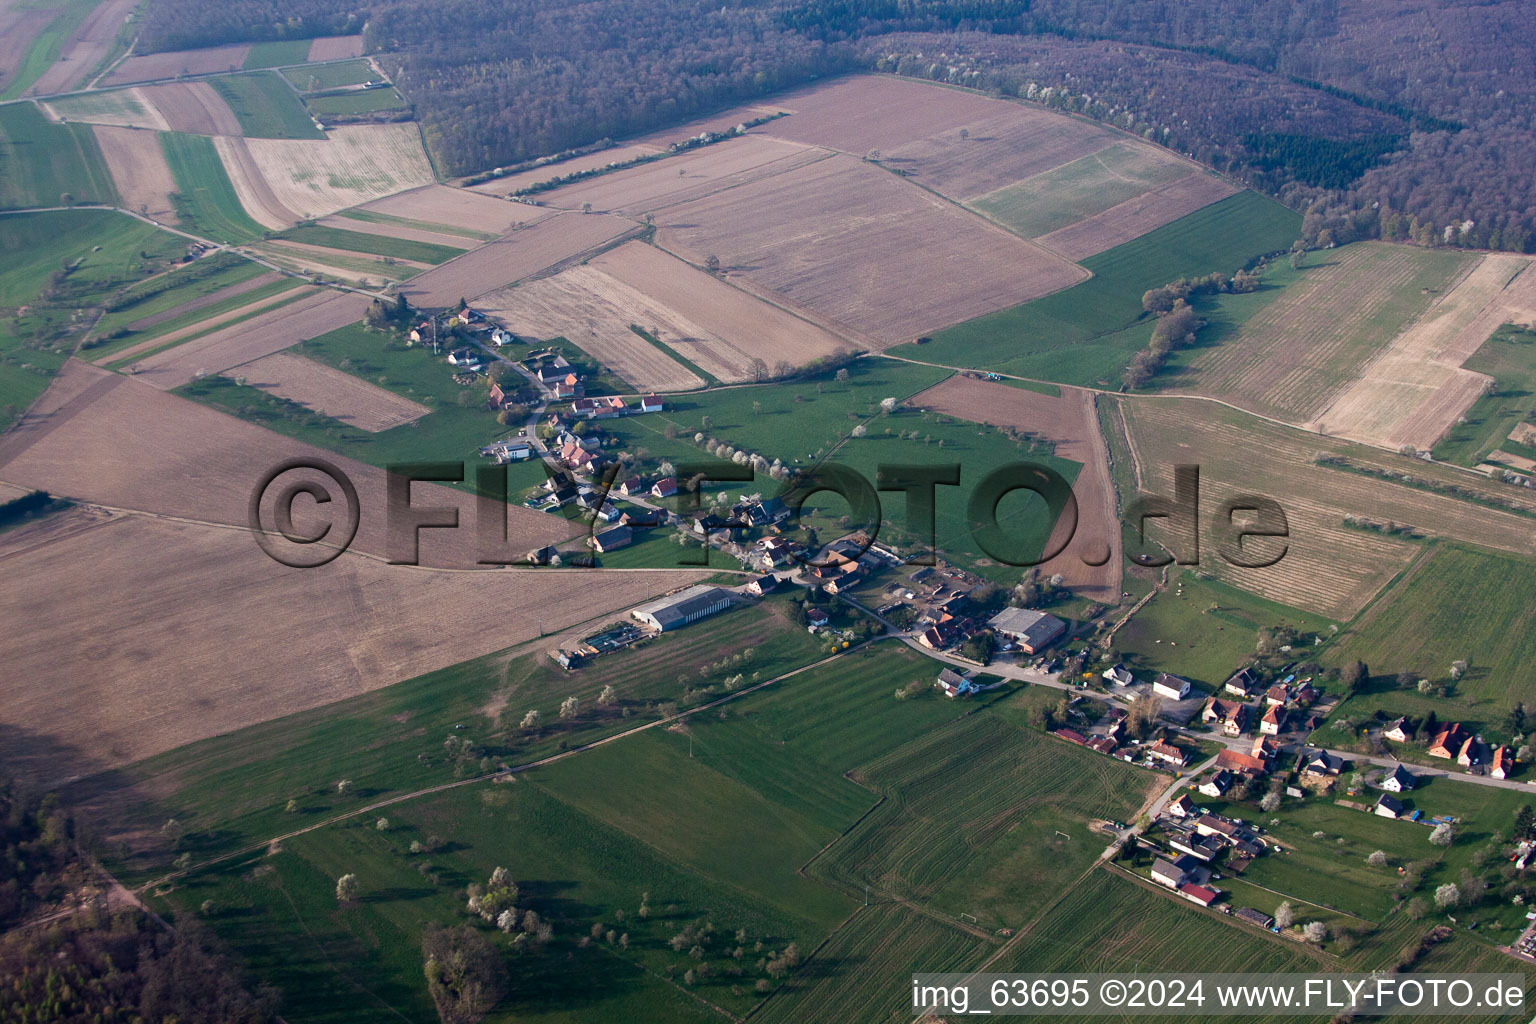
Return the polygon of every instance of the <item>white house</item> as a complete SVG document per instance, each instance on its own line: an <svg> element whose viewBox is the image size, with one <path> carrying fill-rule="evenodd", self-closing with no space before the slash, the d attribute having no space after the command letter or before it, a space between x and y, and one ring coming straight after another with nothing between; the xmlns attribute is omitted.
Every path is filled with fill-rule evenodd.
<svg viewBox="0 0 1536 1024"><path fill-rule="evenodd" d="M1124 687L1130 685L1135 681L1132 673L1122 665L1118 664L1102 672L1102 678L1113 685Z"/></svg>
<svg viewBox="0 0 1536 1024"><path fill-rule="evenodd" d="M1160 672L1153 683L1152 692L1158 696L1173 700L1182 700L1188 697L1192 689L1192 685L1189 681L1167 673Z"/></svg>
<svg viewBox="0 0 1536 1024"><path fill-rule="evenodd" d="M1399 763L1383 780L1381 784L1383 789L1394 793L1399 793L1412 790L1416 783L1416 778Z"/></svg>

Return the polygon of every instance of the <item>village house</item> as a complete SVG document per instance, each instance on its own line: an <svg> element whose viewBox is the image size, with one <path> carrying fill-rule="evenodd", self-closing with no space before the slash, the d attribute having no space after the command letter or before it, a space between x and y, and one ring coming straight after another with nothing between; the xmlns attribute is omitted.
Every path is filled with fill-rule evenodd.
<svg viewBox="0 0 1536 1024"><path fill-rule="evenodd" d="M1195 820L1194 825L1199 836L1210 837L1218 836L1230 840L1243 834L1243 830L1235 823L1211 814L1203 814Z"/></svg>
<svg viewBox="0 0 1536 1024"><path fill-rule="evenodd" d="M664 404L662 400L655 395L648 395L640 398L638 411L641 413L652 413L664 411Z"/></svg>
<svg viewBox="0 0 1536 1024"><path fill-rule="evenodd" d="M1499 745L1493 749L1489 765L1489 773L1493 778L1503 780L1514 773L1514 756L1507 746Z"/></svg>
<svg viewBox="0 0 1536 1024"><path fill-rule="evenodd" d="M499 348L516 342L516 336L499 327L492 330L490 337L490 343L495 347Z"/></svg>
<svg viewBox="0 0 1536 1024"><path fill-rule="evenodd" d="M1218 723L1226 735L1238 736L1246 729L1247 723L1248 709L1246 705L1213 697L1207 703L1202 712L1202 721L1208 724Z"/></svg>
<svg viewBox="0 0 1536 1024"><path fill-rule="evenodd" d="M1399 763L1381 782L1382 789L1395 793L1411 791L1416 783L1416 778Z"/></svg>
<svg viewBox="0 0 1536 1024"><path fill-rule="evenodd" d="M481 352L477 349L469 347L461 347L450 352L447 361L452 365L476 372L483 367L485 361Z"/></svg>
<svg viewBox="0 0 1536 1024"><path fill-rule="evenodd" d="M1319 750L1304 755L1301 770L1303 774L1329 777L1335 777L1341 774L1344 764L1343 758L1325 751Z"/></svg>
<svg viewBox="0 0 1536 1024"><path fill-rule="evenodd" d="M649 484L642 478L638 476L632 476L617 484L614 488L614 492L624 497L634 497L644 494L649 488Z"/></svg>
<svg viewBox="0 0 1536 1024"><path fill-rule="evenodd" d="M628 507L622 512L620 519L622 523L633 528L645 528L658 526L664 524L667 520L667 513L661 509Z"/></svg>
<svg viewBox="0 0 1536 1024"><path fill-rule="evenodd" d="M1480 746L1475 735L1466 737L1459 750L1456 759L1459 764L1465 767L1469 767L1479 763Z"/></svg>
<svg viewBox="0 0 1536 1024"><path fill-rule="evenodd" d="M1170 833L1168 842L1171 849L1177 852L1189 855L1202 862L1209 863L1215 860L1222 851L1222 846L1214 841L1187 831L1180 830Z"/></svg>
<svg viewBox="0 0 1536 1024"><path fill-rule="evenodd" d="M1454 759L1470 737L1459 723L1454 723L1440 731L1430 742L1426 752L1431 756L1446 759Z"/></svg>
<svg viewBox="0 0 1536 1024"><path fill-rule="evenodd" d="M1199 792L1214 799L1219 799L1229 790L1232 784L1232 775L1227 770L1219 770L1197 788Z"/></svg>
<svg viewBox="0 0 1536 1024"><path fill-rule="evenodd" d="M1186 818L1195 814L1197 809L1189 795L1185 793L1168 805L1167 810L1170 815L1177 818Z"/></svg>
<svg viewBox="0 0 1536 1024"><path fill-rule="evenodd" d="M1254 672L1252 668L1245 667L1232 675L1224 684L1224 691L1243 698L1248 698L1259 692L1262 687L1262 683Z"/></svg>
<svg viewBox="0 0 1536 1024"><path fill-rule="evenodd" d="M650 488L650 496L657 499L663 499L677 495L677 483L675 477L667 477L659 480Z"/></svg>
<svg viewBox="0 0 1536 1024"><path fill-rule="evenodd" d="M576 416L590 420L614 418L625 415L628 411L622 398L615 396L606 398L578 398L572 402L571 410Z"/></svg>
<svg viewBox="0 0 1536 1024"><path fill-rule="evenodd" d="M936 685L947 697L954 698L967 695L976 691L975 684L964 676L950 668L944 668L938 675Z"/></svg>
<svg viewBox="0 0 1536 1024"><path fill-rule="evenodd" d="M806 611L808 629L809 628L813 630L827 626L830 620L828 613L823 609L816 607L808 607Z"/></svg>
<svg viewBox="0 0 1536 1024"><path fill-rule="evenodd" d="M1383 792L1378 799L1373 809L1376 815L1392 819L1396 819L1403 815L1406 808L1402 802L1389 794Z"/></svg>
<svg viewBox="0 0 1536 1024"><path fill-rule="evenodd" d="M1185 751L1164 741L1160 740L1146 747L1149 756L1155 760L1177 767L1182 768L1187 764L1188 756Z"/></svg>
<svg viewBox="0 0 1536 1024"><path fill-rule="evenodd" d="M1286 714L1283 705L1271 705L1262 717L1260 723L1260 732L1264 735L1277 735L1283 730Z"/></svg>
<svg viewBox="0 0 1536 1024"><path fill-rule="evenodd" d="M1113 685L1122 687L1131 686L1134 682L1134 675L1122 665L1118 664L1102 672L1102 678Z"/></svg>
<svg viewBox="0 0 1536 1024"><path fill-rule="evenodd" d="M778 577L771 573L753 577L746 585L745 589L747 593L760 597L776 589L779 581Z"/></svg>
<svg viewBox="0 0 1536 1024"><path fill-rule="evenodd" d="M1177 889L1186 883L1201 884L1209 880L1211 871L1192 857L1182 855L1174 859L1157 858L1150 873L1153 880L1171 889Z"/></svg>
<svg viewBox="0 0 1536 1024"><path fill-rule="evenodd" d="M1291 701L1292 695L1289 687L1283 684L1276 684L1268 689L1265 693L1265 703L1271 706L1284 706Z"/></svg>
<svg viewBox="0 0 1536 1024"><path fill-rule="evenodd" d="M1102 754L1108 755L1113 753L1118 745L1116 739L1107 735L1091 738L1085 745L1090 749Z"/></svg>
<svg viewBox="0 0 1536 1024"><path fill-rule="evenodd" d="M1400 717L1387 725L1382 732L1382 738L1397 742L1408 742L1412 740L1416 731L1414 727L1406 717Z"/></svg>
<svg viewBox="0 0 1536 1024"><path fill-rule="evenodd" d="M1189 681L1165 672L1160 672L1155 679L1151 690L1155 695L1172 700L1183 700L1189 696L1193 687Z"/></svg>
<svg viewBox="0 0 1536 1024"><path fill-rule="evenodd" d="M1267 757L1241 753L1243 752L1224 749L1217 753L1216 767L1251 778L1256 778L1269 772L1270 763Z"/></svg>

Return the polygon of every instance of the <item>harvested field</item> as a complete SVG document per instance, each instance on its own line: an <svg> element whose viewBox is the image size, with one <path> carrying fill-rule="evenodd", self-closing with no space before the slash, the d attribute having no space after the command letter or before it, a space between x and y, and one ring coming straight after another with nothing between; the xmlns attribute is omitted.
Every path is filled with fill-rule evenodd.
<svg viewBox="0 0 1536 1024"><path fill-rule="evenodd" d="M307 61L313 63L354 58L362 56L364 48L363 36L355 35L323 37L314 39L308 51Z"/></svg>
<svg viewBox="0 0 1536 1024"><path fill-rule="evenodd" d="M1237 188L1209 173L1201 171L1167 184L1037 239L1039 243L1073 261L1079 261L1113 248L1239 192Z"/></svg>
<svg viewBox="0 0 1536 1024"><path fill-rule="evenodd" d="M420 274L402 287L401 292L412 304L428 308L443 308L463 298L473 299L575 259L631 231L639 230L633 223L605 215L560 214L542 220Z"/></svg>
<svg viewBox="0 0 1536 1024"><path fill-rule="evenodd" d="M974 215L965 212L881 170L846 156L836 156L660 212L658 243L700 266L714 254L737 282L763 289L821 322L830 321L853 331L863 343L879 348L1063 289L1084 279L1086 272Z"/></svg>
<svg viewBox="0 0 1536 1024"><path fill-rule="evenodd" d="M37 781L55 782L119 766L187 743L387 686L410 677L533 639L541 630L559 629L602 616L697 579L697 572L605 573L599 580L582 571L433 572L348 554L320 569L290 570L265 557L244 531L140 516L119 516L93 529L12 554L8 549L20 535L12 533L0 546L0 614L29 628L5 631L0 647L15 680L0 711L0 730L20 741L6 743L6 765ZM539 610L487 628L462 609L492 605L508 598ZM77 737L90 737L89 752L74 748Z"/></svg>
<svg viewBox="0 0 1536 1024"><path fill-rule="evenodd" d="M838 337L809 322L732 287L673 258L652 246L634 241L593 259L590 264L616 281L669 308L704 331L704 337L669 334L660 339L707 372L723 380L745 380L751 378L751 361L757 357L770 367L782 360L798 366L846 347Z"/></svg>
<svg viewBox="0 0 1536 1024"><path fill-rule="evenodd" d="M824 147L862 157L874 148L886 153L959 127L980 123L1014 109L1034 114L1021 106L946 87L890 75L854 75L779 96L780 106L791 113L758 129L778 138ZM1094 126L1084 125L1085 131L1095 131Z"/></svg>
<svg viewBox="0 0 1536 1024"><path fill-rule="evenodd" d="M631 324L644 324L647 330L660 329L664 337L696 333L695 326L672 315L671 311L587 265L578 265L551 277L541 278L485 296L476 304L516 333L546 339L564 336L638 390L667 392L702 387L706 382L659 348L630 329Z"/></svg>
<svg viewBox="0 0 1536 1024"><path fill-rule="evenodd" d="M1478 258L1402 245L1361 243L1313 257L1323 262L1303 270L1299 279L1240 326L1235 336L1195 353L1188 366L1186 390L1220 399L1294 424L1312 420L1362 375L1362 369L1434 301L1434 297L1448 293Z"/></svg>
<svg viewBox="0 0 1536 1024"><path fill-rule="evenodd" d="M1429 450L1476 400L1493 378L1461 368L1463 363L1505 322L1536 319L1536 275L1530 258L1496 253L1485 257L1371 363L1360 378L1307 425L1311 428L1390 448L1411 445L1420 450Z"/></svg>
<svg viewBox="0 0 1536 1024"><path fill-rule="evenodd" d="M324 140L218 138L215 145L241 200L258 220L266 221L257 211L262 194L269 193L280 207L301 219L315 218L430 182L435 178L414 123L346 126L331 129ZM276 219L281 211L273 207L265 216Z"/></svg>
<svg viewBox="0 0 1536 1024"><path fill-rule="evenodd" d="M1283 507L1289 523L1288 553L1269 568L1236 568L1220 557L1208 535L1201 540L1201 567L1229 583L1273 600L1343 621L1352 617L1421 550L1421 544L1342 525L1346 514L1409 524L1425 533L1519 554L1536 553L1536 535L1531 519L1465 501L1313 463L1317 452L1342 454L1363 465L1416 474L1535 504L1516 489L1480 480L1474 475L1415 462L1284 427L1199 399L1121 399L1135 457L1141 490L1171 496L1175 465L1195 463L1201 468L1200 495L1203 517L1212 514L1226 499L1245 494L1269 495Z"/></svg>
<svg viewBox="0 0 1536 1024"><path fill-rule="evenodd" d="M64 43L58 60L41 75L23 95L37 96L67 91L80 86L105 60L125 22L138 4L138 0L102 0L87 16Z"/></svg>
<svg viewBox="0 0 1536 1024"><path fill-rule="evenodd" d="M1507 435L1508 439L1517 443L1529 446L1536 446L1536 424L1528 423L1520 423Z"/></svg>
<svg viewBox="0 0 1536 1024"><path fill-rule="evenodd" d="M97 124L94 133L123 206L157 220L176 223L175 209L169 197L177 188L158 136L155 132Z"/></svg>
<svg viewBox="0 0 1536 1024"><path fill-rule="evenodd" d="M155 387L168 390L189 382L200 372L217 373L362 319L370 299L365 295L321 289L297 295L277 309L231 325L144 358L137 363L137 379Z"/></svg>
<svg viewBox="0 0 1536 1024"><path fill-rule="evenodd" d="M156 130L169 130L169 124L141 88L128 88L78 94L43 102L39 104L54 120L68 121Z"/></svg>
<svg viewBox="0 0 1536 1024"><path fill-rule="evenodd" d="M102 356L92 361L98 365L121 369L131 363L135 357L164 349L186 339L208 334L228 323L252 317L258 313L282 303L302 300L305 296L321 294L317 289L301 288L288 295L280 297L267 296L205 318Z"/></svg>
<svg viewBox="0 0 1536 1024"><path fill-rule="evenodd" d="M951 198L967 202L1109 147L1134 151L1143 159L1191 167L1160 148L1127 140L1106 129L1084 121L1011 102L992 101L996 112L978 121L955 126L918 141L881 152L880 164L912 175L914 180Z"/></svg>
<svg viewBox="0 0 1536 1024"><path fill-rule="evenodd" d="M244 139L236 137L226 137L213 140L219 164L224 168L237 201L251 219L266 228L280 230L291 226L302 219L299 214L284 205L261 172Z"/></svg>
<svg viewBox="0 0 1536 1024"><path fill-rule="evenodd" d="M192 312L223 302L280 280L282 275L269 271L217 290L201 297L184 302L155 314L131 322L127 325L130 330L137 331L148 330L168 321Z"/></svg>
<svg viewBox="0 0 1536 1024"><path fill-rule="evenodd" d="M157 111L170 130L191 134L219 136L223 135L238 136L243 133L240 123L226 102L211 85L204 81L171 83L144 87L135 91Z"/></svg>
<svg viewBox="0 0 1536 1024"><path fill-rule="evenodd" d="M470 248L474 243L462 235L439 232L392 223L363 221L337 216L331 216L318 222L320 226L391 238L448 246L462 250Z"/></svg>
<svg viewBox="0 0 1536 1024"><path fill-rule="evenodd" d="M1061 386L1060 398L988 381L956 375L910 398L906 404L965 420L1023 431L1054 443L1056 456L1080 463L1082 467L1072 485L1079 509L1072 539L1059 555L1039 566L1043 576L1061 573L1072 587L1088 599L1114 605L1120 600L1123 561L1120 522L1106 444L1100 435L1093 391ZM1073 525L1064 520L1058 523L1049 545L1055 547ZM1097 567L1083 560L1099 561L1108 550L1109 559Z"/></svg>
<svg viewBox="0 0 1536 1024"><path fill-rule="evenodd" d="M830 155L824 150L781 142L753 134L570 185L539 195L540 202L562 209L577 210L586 202L599 211L620 212L633 216L706 197L729 188L821 160Z"/></svg>
<svg viewBox="0 0 1536 1024"><path fill-rule="evenodd" d="M664 147L637 144L607 148L584 156L554 162L471 186L471 190L480 193L505 196L524 188L565 175L605 167L611 164L661 152Z"/></svg>
<svg viewBox="0 0 1536 1024"><path fill-rule="evenodd" d="M523 204L494 199L476 192L435 184L399 193L368 204L361 211L443 225L468 231L502 234L517 225L531 223L548 216L548 212Z"/></svg>
<svg viewBox="0 0 1536 1024"><path fill-rule="evenodd" d="M305 444L123 376L71 361L21 425L0 440L0 480L106 506L248 529L248 501L262 474L292 457L322 458L346 473L358 490L361 517L351 551L386 559L386 471ZM421 531L419 560L424 567L478 569L472 492L434 484L417 484L412 487L413 505L457 507L465 529ZM580 534L583 526L517 506L507 506L508 550L518 554ZM295 505L295 526L309 531L319 524L313 506ZM270 507L264 505L263 522L271 523ZM334 495L337 486L320 478ZM256 547L248 535L241 542Z"/></svg>
<svg viewBox="0 0 1536 1024"><path fill-rule="evenodd" d="M244 378L247 386L255 387L366 431L379 432L418 419L430 412L428 408L345 372L291 353L279 352L226 371L225 376Z"/></svg>
<svg viewBox="0 0 1536 1024"><path fill-rule="evenodd" d="M236 71L242 69L251 48L249 44L235 44L223 46L127 57L99 83L104 86L154 81L182 76L202 75Z"/></svg>

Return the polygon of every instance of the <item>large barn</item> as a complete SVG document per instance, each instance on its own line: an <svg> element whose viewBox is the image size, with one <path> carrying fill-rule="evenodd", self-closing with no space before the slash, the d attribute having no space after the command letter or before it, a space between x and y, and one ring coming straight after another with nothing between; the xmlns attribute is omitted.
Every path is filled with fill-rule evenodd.
<svg viewBox="0 0 1536 1024"><path fill-rule="evenodd" d="M1067 629L1065 622L1049 614L1040 611L1010 607L994 615L988 623L997 633L1014 642L1025 652L1031 654L1038 653L1062 637Z"/></svg>
<svg viewBox="0 0 1536 1024"><path fill-rule="evenodd" d="M677 629L730 608L733 602L731 593L721 588L707 585L696 585L632 610L632 616L649 627L660 632Z"/></svg>

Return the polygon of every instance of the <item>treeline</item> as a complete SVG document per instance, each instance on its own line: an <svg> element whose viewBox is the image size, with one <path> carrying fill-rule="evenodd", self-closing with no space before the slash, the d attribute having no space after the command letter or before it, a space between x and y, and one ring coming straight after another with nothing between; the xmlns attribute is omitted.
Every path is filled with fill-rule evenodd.
<svg viewBox="0 0 1536 1024"><path fill-rule="evenodd" d="M175 1021L181 1024L266 1024L276 1019L277 993L267 989L253 995L244 988L239 973L197 921L179 921L173 933L138 910L109 913L100 897L78 909L78 898L88 888L99 889L73 821L54 796L34 797L19 793L10 780L0 779L0 1021L53 1024L95 1021ZM63 915L40 924L51 911Z"/></svg>
<svg viewBox="0 0 1536 1024"><path fill-rule="evenodd" d="M1142 300L1143 309L1158 316L1148 344L1134 356L1122 374L1122 383L1128 391L1145 387L1163 368L1172 351L1192 344L1204 323L1190 302L1194 297L1228 292L1249 293L1257 288L1258 274L1240 271L1230 280L1219 272L1196 278L1182 278L1144 293Z"/></svg>
<svg viewBox="0 0 1536 1024"><path fill-rule="evenodd" d="M435 4L396 2L377 6L365 32L370 50L387 51L385 62L399 88L413 101L439 159L451 174L464 174L580 146L604 137L620 138L668 126L856 66L851 48L807 39L776 24L768 8L695 0L660 5L642 0L612 0L602 5L543 0L445 0Z"/></svg>
<svg viewBox="0 0 1536 1024"><path fill-rule="evenodd" d="M330 0L222 0L218 4L202 0L154 0L142 9L135 50L143 53L246 42L360 33L368 15L368 4L340 3Z"/></svg>
<svg viewBox="0 0 1536 1024"><path fill-rule="evenodd" d="M1390 5L1345 10L1333 0L1305 0L1283 5L1254 0L934 0L766 0L762 4L617 0L600 5L561 0L387 0L339 9L316 0L244 0L215 6L198 0L150 0L138 46L143 50L359 30L415 105L434 150L449 173L467 174L658 129L834 73L869 67L990 90L1097 118L1210 164L1310 213L1308 241L1381 237L1430 244L1532 251L1536 234L1536 66L1529 58L1528 10L1517 0L1427 0L1406 20Z"/></svg>

